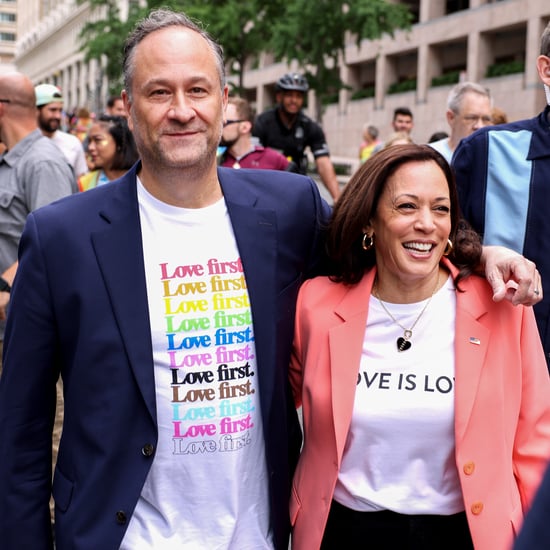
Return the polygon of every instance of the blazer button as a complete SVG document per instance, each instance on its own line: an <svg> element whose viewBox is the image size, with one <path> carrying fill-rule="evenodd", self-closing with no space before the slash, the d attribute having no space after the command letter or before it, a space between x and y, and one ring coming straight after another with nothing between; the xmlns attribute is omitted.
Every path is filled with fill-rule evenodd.
<svg viewBox="0 0 550 550"><path fill-rule="evenodd" d="M149 457L153 455L154 451L154 447L152 444L148 443L142 447L142 453L145 457Z"/></svg>
<svg viewBox="0 0 550 550"><path fill-rule="evenodd" d="M482 502L476 502L471 505L471 510L472 514L477 515L478 515L482 512L483 508L484 507Z"/></svg>
<svg viewBox="0 0 550 550"><path fill-rule="evenodd" d="M119 511L117 512L116 513L116 519L117 523L121 525L126 524L127 518L127 517L124 511Z"/></svg>
<svg viewBox="0 0 550 550"><path fill-rule="evenodd" d="M466 475L470 475L474 473L475 467L475 466L474 462L467 462L463 467L463 471Z"/></svg>

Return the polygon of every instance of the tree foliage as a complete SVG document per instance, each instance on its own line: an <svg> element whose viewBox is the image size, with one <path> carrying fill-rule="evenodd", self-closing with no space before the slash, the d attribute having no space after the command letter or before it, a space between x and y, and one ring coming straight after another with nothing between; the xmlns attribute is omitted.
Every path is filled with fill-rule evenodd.
<svg viewBox="0 0 550 550"><path fill-rule="evenodd" d="M117 0L89 0L93 16L82 29L81 38L86 60L95 59L102 61L112 94L120 92L122 76L122 49L125 38L136 22L153 8L166 7L184 11L191 17L201 21L211 35L223 45L226 59L232 71L237 74L237 89L243 89L243 74L247 60L263 51L272 51L277 59L289 61L295 59L308 75L312 86L320 95L333 93L343 86L336 68L343 56L347 41L352 35L358 44L364 38L375 39L398 28L407 28L410 24L410 14L406 5L385 0L353 0L348 3L341 0L294 0L290 2L283 0L164 0L129 1L128 19L122 19Z"/></svg>
<svg viewBox="0 0 550 550"><path fill-rule="evenodd" d="M391 3L386 0L351 0L347 3L340 0L294 0L285 6L285 17L274 21L273 37L270 45L277 59L296 59L307 72L312 87L318 91L318 95L331 94L344 86L336 69L344 57L344 52L348 41L359 45L362 39L376 39L385 34L392 36L395 30L409 28L411 23L411 13L404 3Z"/></svg>

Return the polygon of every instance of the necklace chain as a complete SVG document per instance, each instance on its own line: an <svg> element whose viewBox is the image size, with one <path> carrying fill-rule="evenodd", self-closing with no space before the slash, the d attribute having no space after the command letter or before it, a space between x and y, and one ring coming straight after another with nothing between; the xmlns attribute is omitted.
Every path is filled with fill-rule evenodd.
<svg viewBox="0 0 550 550"><path fill-rule="evenodd" d="M436 292L439 285L439 275L438 275L435 288L417 317L411 327L407 329L399 322L389 310L385 304L381 299L378 292L378 286L375 282L373 293L384 310L394 323L400 327L403 331L403 336L397 339L397 347L399 352L407 350L411 347L410 339L412 338L413 330L426 310Z"/></svg>

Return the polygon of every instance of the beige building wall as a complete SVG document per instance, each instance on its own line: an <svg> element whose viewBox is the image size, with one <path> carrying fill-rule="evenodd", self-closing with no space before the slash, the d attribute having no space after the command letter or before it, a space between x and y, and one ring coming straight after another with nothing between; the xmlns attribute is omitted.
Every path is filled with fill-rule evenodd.
<svg viewBox="0 0 550 550"><path fill-rule="evenodd" d="M460 68L460 80L476 80L489 88L494 98L494 103L508 114L510 121L532 117L541 111L545 104L544 93L536 71L535 62L539 52L540 35L550 19L550 2L546 0L471 0L469 9L445 15L446 4L445 0L421 0L418 4L419 21L408 32L398 31L393 38L387 37L374 41L363 41L358 48L351 37L339 72L345 83L357 90L362 80L374 85L376 97L352 100L353 91L341 91L338 103L327 105L324 111L322 122L333 157L356 158L363 124L368 121L378 127L382 138L391 133L391 118L395 107L406 106L413 111L415 123L413 137L418 142L426 142L434 131L448 130L445 115L447 94L453 85L432 86L432 79L452 68ZM260 68L247 73L245 80L247 97L255 103L257 111L261 112L273 104L275 81L288 69L283 65L263 65L260 59ZM524 60L526 71L505 76L489 78L485 77L488 66L500 60L513 58ZM388 94L388 87L393 83L409 76L417 79L416 90L392 94ZM315 112L310 102L308 113L313 117Z"/></svg>
<svg viewBox="0 0 550 550"><path fill-rule="evenodd" d="M51 83L60 86L64 92L66 109L70 110L80 107L85 107L92 111L99 111L104 108L108 87L101 68L96 61L85 63L79 34L83 26L91 17L88 3L77 4L76 0L26 0L18 3L19 16L18 23L18 39L15 57L17 69L28 76L35 83ZM127 0L121 0L121 6L127 6Z"/></svg>
<svg viewBox="0 0 550 550"><path fill-rule="evenodd" d="M352 91L340 91L338 102L325 106L322 123L334 159L355 159L361 139L361 129L366 121L378 126L382 139L390 133L393 109L399 106L408 106L414 113L415 125L412 136L419 142L425 142L434 131L448 130L445 115L447 95L452 85L433 86L431 80L453 71L463 80L476 80L489 88L494 96L495 105L503 109L512 120L535 116L544 106L545 99L535 67L541 33L550 18L550 0L412 0L405 0L419 16L417 21L408 32L400 31L376 41L363 41L358 48L351 35L339 71L344 82L352 87ZM107 84L98 63L84 63L78 35L82 26L90 17L88 3L77 5L76 0L26 0L18 2L17 45L15 57L16 66L36 83L51 82L61 86L67 98L67 108L84 107L97 111L103 108L107 92ZM274 86L278 78L288 70L301 70L297 64L274 63L273 57L265 52L245 75L246 95L260 113L274 104ZM486 77L487 68L494 63L512 60L524 61L524 72L490 78ZM388 87L410 78L416 79L416 87L411 91L388 94ZM374 97L353 100L353 93L362 88L374 89ZM315 93L311 91L308 95L308 114L314 118L316 100ZM470 8L446 14L451 5ZM121 12L126 13L129 0L120 0ZM0 0L0 7L9 0Z"/></svg>
<svg viewBox="0 0 550 550"><path fill-rule="evenodd" d="M15 67L13 62L16 44L17 32L17 4L16 0L0 0L0 71L4 72L13 71Z"/></svg>

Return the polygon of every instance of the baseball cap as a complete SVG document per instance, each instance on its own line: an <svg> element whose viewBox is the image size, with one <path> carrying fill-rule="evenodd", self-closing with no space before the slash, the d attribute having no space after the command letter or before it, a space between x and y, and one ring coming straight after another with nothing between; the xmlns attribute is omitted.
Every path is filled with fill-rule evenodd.
<svg viewBox="0 0 550 550"><path fill-rule="evenodd" d="M61 91L57 86L49 84L40 84L35 87L36 101L36 106L38 107L54 102L64 102Z"/></svg>

